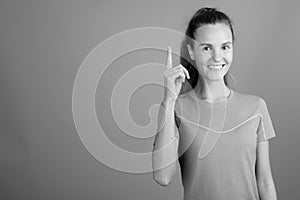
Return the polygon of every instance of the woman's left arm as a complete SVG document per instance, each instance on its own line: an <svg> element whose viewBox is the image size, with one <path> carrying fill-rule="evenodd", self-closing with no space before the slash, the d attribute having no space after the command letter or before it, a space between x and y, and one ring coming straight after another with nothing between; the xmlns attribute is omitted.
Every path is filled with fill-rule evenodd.
<svg viewBox="0 0 300 200"><path fill-rule="evenodd" d="M257 143L257 153L256 170L257 182L260 199L261 200L277 200L276 190L272 175L269 156L269 142L270 141L267 140Z"/></svg>

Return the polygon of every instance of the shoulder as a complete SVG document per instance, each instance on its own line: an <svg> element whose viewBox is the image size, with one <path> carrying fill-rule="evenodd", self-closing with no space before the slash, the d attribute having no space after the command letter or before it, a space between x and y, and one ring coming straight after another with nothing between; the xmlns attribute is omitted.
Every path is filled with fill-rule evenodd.
<svg viewBox="0 0 300 200"><path fill-rule="evenodd" d="M253 94L246 93L237 91L234 90L234 97L230 104L228 108L232 113L232 115L239 116L240 119L247 119L253 116L255 116L261 113L265 106L265 100L261 97L257 95Z"/></svg>
<svg viewBox="0 0 300 200"><path fill-rule="evenodd" d="M236 91L234 91L236 100L237 102L245 105L252 106L250 105L255 106L259 106L259 107L266 104L265 100L260 96L252 94Z"/></svg>

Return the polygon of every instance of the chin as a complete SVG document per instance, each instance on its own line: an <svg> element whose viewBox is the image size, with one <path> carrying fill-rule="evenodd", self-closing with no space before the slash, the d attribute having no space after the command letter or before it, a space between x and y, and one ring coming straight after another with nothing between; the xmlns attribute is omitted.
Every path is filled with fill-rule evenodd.
<svg viewBox="0 0 300 200"><path fill-rule="evenodd" d="M212 75L214 76L210 75L208 75L204 78L208 81L219 81L223 80L226 74L225 72L223 75L223 72L221 76L217 75Z"/></svg>

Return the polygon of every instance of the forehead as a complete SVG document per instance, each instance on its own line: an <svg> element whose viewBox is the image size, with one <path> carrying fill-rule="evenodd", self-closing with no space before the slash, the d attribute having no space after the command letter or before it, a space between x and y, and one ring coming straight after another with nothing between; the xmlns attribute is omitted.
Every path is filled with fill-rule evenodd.
<svg viewBox="0 0 300 200"><path fill-rule="evenodd" d="M218 23L216 24L210 24L204 25L196 29L195 33L194 33L196 41L200 44L200 43L204 42L212 44L221 44L225 42L232 42L232 34L229 26L223 23Z"/></svg>

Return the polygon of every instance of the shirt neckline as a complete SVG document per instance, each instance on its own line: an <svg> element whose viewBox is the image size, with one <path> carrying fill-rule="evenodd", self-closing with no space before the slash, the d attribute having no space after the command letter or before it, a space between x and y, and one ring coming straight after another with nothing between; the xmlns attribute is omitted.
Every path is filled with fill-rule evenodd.
<svg viewBox="0 0 300 200"><path fill-rule="evenodd" d="M226 98L226 99L221 101L215 102L211 102L200 99L195 96L194 99L195 97L196 101L204 105L207 105L214 106L228 104L233 98L235 94L234 90L230 88L229 87L230 93Z"/></svg>

